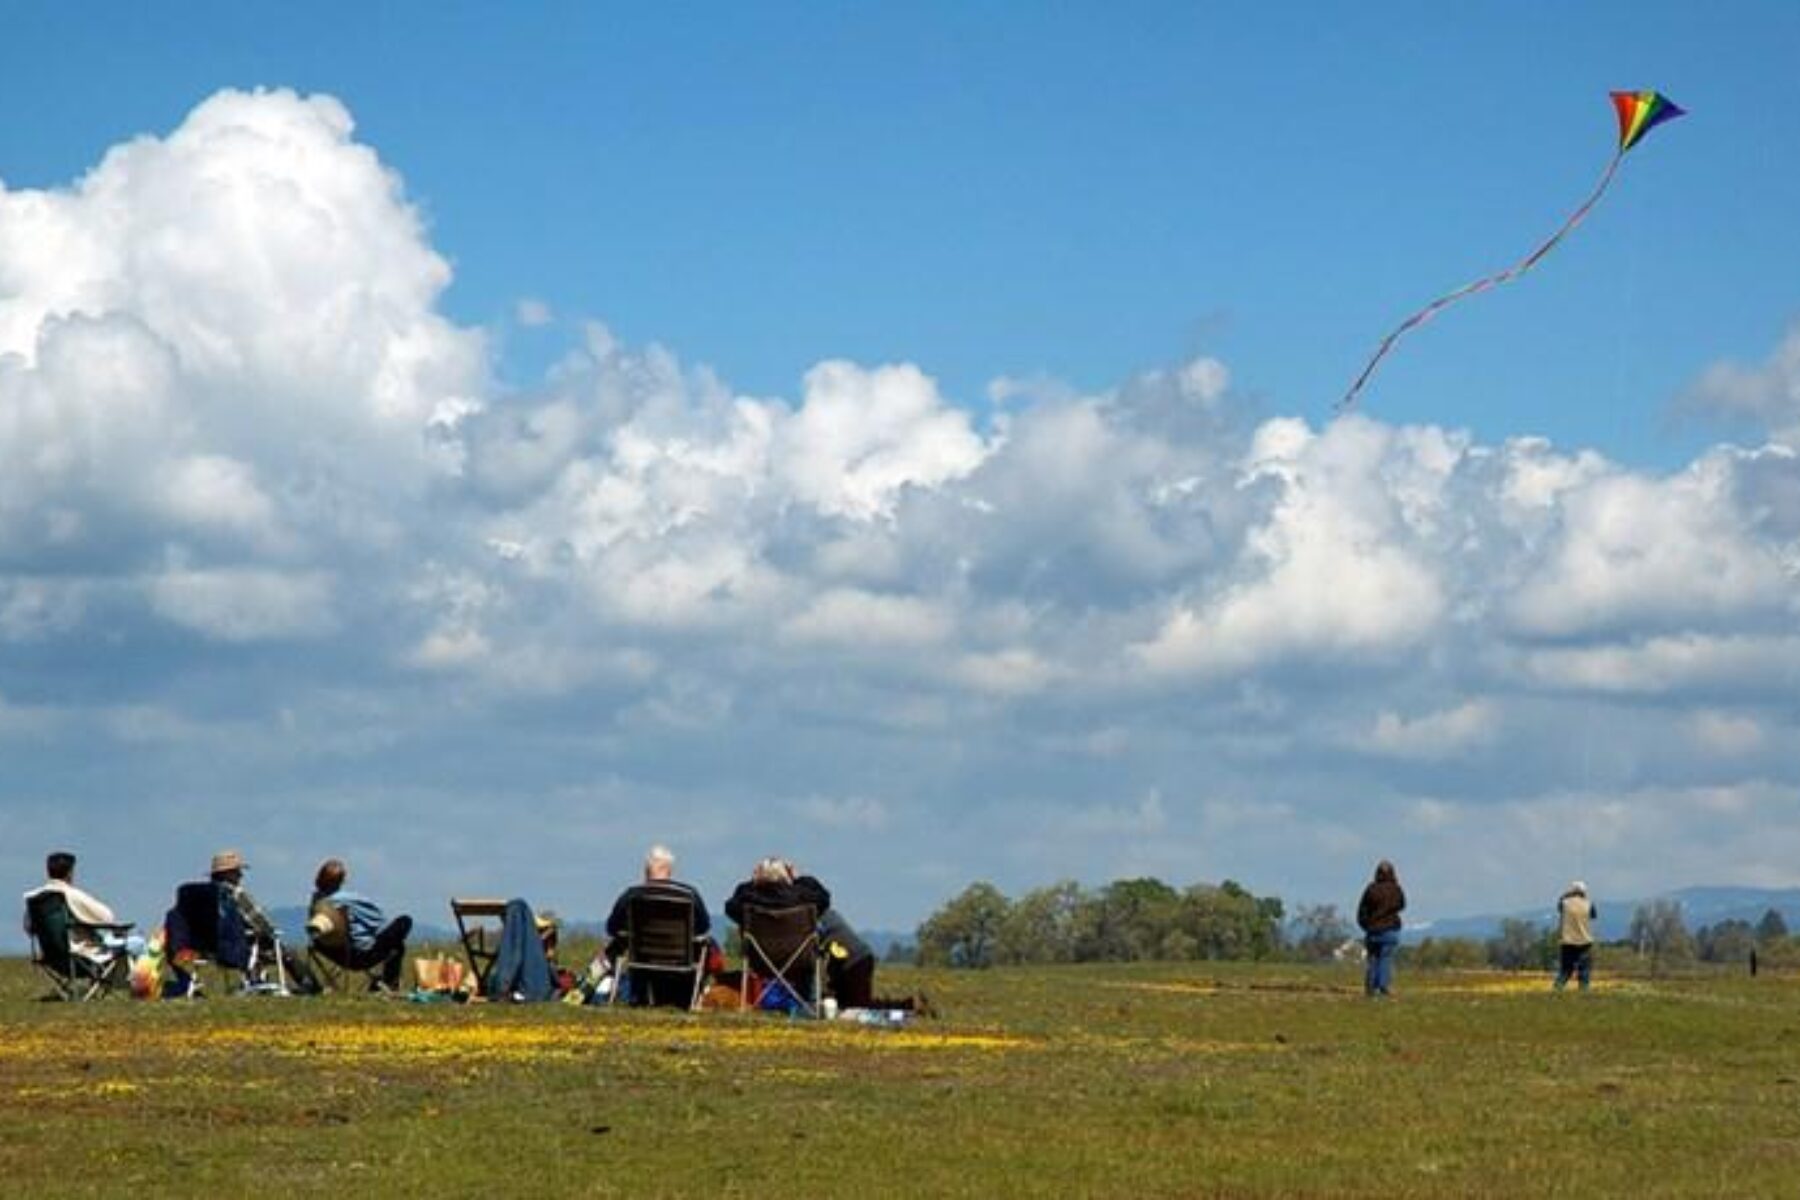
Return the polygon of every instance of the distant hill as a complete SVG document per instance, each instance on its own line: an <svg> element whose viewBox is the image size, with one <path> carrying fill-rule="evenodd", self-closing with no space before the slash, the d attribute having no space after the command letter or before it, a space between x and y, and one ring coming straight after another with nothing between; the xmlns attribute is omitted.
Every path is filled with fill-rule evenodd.
<svg viewBox="0 0 1800 1200"><path fill-rule="evenodd" d="M308 910L303 906L284 906L270 909L268 914L289 944L302 945L306 942L305 924ZM878 957L885 957L893 943L911 945L917 940L912 933L888 930L858 930L859 934L869 943ZM572 938L600 938L604 936L604 918L594 919L563 917L561 921L562 938L566 941ZM409 941L413 943L455 943L458 939L455 927L421 922L416 920ZM715 936L722 940L729 924L720 913L714 919L726 928L715 928Z"/></svg>
<svg viewBox="0 0 1800 1200"><path fill-rule="evenodd" d="M1594 932L1606 942L1627 938L1632 917L1637 907L1655 900L1671 900L1680 905L1685 924L1691 930L1735 919L1755 924L1771 907L1781 914L1791 930L1800 931L1800 888L1774 889L1744 887L1696 886L1646 898L1613 900L1599 893L1593 897L1600 914ZM1428 938L1469 938L1481 941L1496 936L1503 920L1520 919L1546 925L1554 918L1554 896L1543 907L1506 913L1451 918L1407 927L1403 938L1410 943Z"/></svg>
<svg viewBox="0 0 1800 1200"><path fill-rule="evenodd" d="M268 910L269 917L276 926L285 942L291 945L304 946L307 940L306 925L308 910L305 906L277 906ZM411 943L432 942L455 942L457 938L455 928L415 921L412 933L409 938ZM389 916L399 915L390 911Z"/></svg>

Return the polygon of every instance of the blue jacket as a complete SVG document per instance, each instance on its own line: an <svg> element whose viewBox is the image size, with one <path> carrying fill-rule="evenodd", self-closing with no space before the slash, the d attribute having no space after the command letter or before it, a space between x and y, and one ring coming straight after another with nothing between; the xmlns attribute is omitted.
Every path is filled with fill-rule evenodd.
<svg viewBox="0 0 1800 1200"><path fill-rule="evenodd" d="M483 981L486 994L493 1000L507 1000L516 996L525 1001L549 1001L555 998L555 986L548 960L530 905L521 898L508 900L504 911L498 956L488 978Z"/></svg>

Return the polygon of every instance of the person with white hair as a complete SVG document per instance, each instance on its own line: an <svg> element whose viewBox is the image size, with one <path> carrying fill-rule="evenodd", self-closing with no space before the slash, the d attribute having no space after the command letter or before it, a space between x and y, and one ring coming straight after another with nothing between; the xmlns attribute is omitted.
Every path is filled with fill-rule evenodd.
<svg viewBox="0 0 1800 1200"><path fill-rule="evenodd" d="M1558 902L1560 957L1558 972L1553 986L1556 991L1562 990L1572 974L1577 978L1580 990L1585 991L1590 987L1594 940L1591 923L1599 918L1598 909L1590 899L1586 883L1577 879L1571 883Z"/></svg>
<svg viewBox="0 0 1800 1200"><path fill-rule="evenodd" d="M833 907L831 893L817 877L801 873L790 861L772 855L755 863L749 880L739 884L724 906L727 916L742 927L746 909L776 910L809 905L815 911L820 942L824 952L828 988L843 1009L877 1009L926 1012L931 1008L926 997L880 998L873 993L877 957L873 949Z"/></svg>
<svg viewBox="0 0 1800 1200"><path fill-rule="evenodd" d="M710 918L705 902L696 888L674 878L675 856L665 845L655 844L646 853L643 866L643 881L625 889L617 898L605 925L609 941L606 950L607 959L616 962L624 950L629 928L629 911L633 898L642 895L685 897L692 900L695 916L694 933L698 938L710 935ZM634 997L634 1002L658 999L653 993L647 992L639 997Z"/></svg>

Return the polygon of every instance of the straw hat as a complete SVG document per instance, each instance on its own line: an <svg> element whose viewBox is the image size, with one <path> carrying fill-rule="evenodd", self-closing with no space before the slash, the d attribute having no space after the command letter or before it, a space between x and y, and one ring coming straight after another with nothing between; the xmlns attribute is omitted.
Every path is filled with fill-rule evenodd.
<svg viewBox="0 0 1800 1200"><path fill-rule="evenodd" d="M232 870L246 870L248 866L240 852L233 849L218 852L212 856L210 871L214 874Z"/></svg>

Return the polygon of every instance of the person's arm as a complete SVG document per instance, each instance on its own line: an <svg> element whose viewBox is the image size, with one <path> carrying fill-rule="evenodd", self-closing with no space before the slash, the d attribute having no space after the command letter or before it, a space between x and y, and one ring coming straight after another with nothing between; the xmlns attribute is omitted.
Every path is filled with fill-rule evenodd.
<svg viewBox="0 0 1800 1200"><path fill-rule="evenodd" d="M108 925L116 923L116 916L111 908L83 890L71 885L64 890L73 919L79 923L91 925Z"/></svg>
<svg viewBox="0 0 1800 1200"><path fill-rule="evenodd" d="M235 898L241 915L247 926L259 939L272 940L275 934L275 929L273 923L247 889L240 886L236 889Z"/></svg>
<svg viewBox="0 0 1800 1200"><path fill-rule="evenodd" d="M710 919L706 904L697 889L691 889L695 908L695 936L704 936L709 934L711 926Z"/></svg>
<svg viewBox="0 0 1800 1200"><path fill-rule="evenodd" d="M727 916L732 922L741 926L743 922L743 914L747 897L748 882L738 884L724 904L724 910Z"/></svg>
<svg viewBox="0 0 1800 1200"><path fill-rule="evenodd" d="M628 902L632 889L627 889L619 895L607 920L605 928L609 938L618 938L624 935L628 926Z"/></svg>
<svg viewBox="0 0 1800 1200"><path fill-rule="evenodd" d="M1398 883L1395 883L1395 890L1397 901L1395 910L1396 914L1404 911L1406 907L1406 898L1404 890Z"/></svg>
<svg viewBox="0 0 1800 1200"><path fill-rule="evenodd" d="M813 906L821 916L832 907L832 897L830 892L820 880L810 875L803 875L795 878L795 888L803 898L804 902Z"/></svg>
<svg viewBox="0 0 1800 1200"><path fill-rule="evenodd" d="M1373 904L1372 899L1372 888L1365 888L1359 901L1356 918L1358 926L1367 933Z"/></svg>

